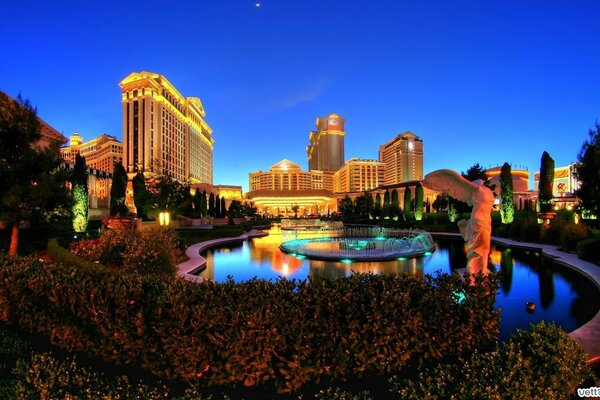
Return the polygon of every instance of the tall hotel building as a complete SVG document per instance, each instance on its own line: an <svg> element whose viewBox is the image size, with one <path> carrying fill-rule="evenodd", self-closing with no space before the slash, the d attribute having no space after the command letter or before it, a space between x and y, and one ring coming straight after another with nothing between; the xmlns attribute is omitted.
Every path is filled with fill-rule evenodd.
<svg viewBox="0 0 600 400"><path fill-rule="evenodd" d="M384 172L384 164L374 160L365 160L353 158L344 163L346 164L334 174L334 192L338 193L361 192L368 191L376 188L383 184Z"/></svg>
<svg viewBox="0 0 600 400"><path fill-rule="evenodd" d="M423 180L423 141L412 132L408 131L398 135L388 142L380 146L379 153L379 161L383 163L384 167L384 178L383 185L392 185L409 181Z"/></svg>
<svg viewBox="0 0 600 400"><path fill-rule="evenodd" d="M318 117L316 123L317 131L311 131L309 138L310 144L307 148L309 170L328 171L338 171L344 164L344 138L345 134L344 127L345 119L336 114L331 114L326 117Z"/></svg>
<svg viewBox="0 0 600 400"><path fill-rule="evenodd" d="M179 92L164 76L154 73L143 71L139 73L132 73L119 83L122 90L124 158L123 163L128 173L143 172L148 175L166 175L180 181L188 181L192 183L213 183L213 145L212 130L204 120L205 112L200 99L195 97L183 97Z"/></svg>
<svg viewBox="0 0 600 400"><path fill-rule="evenodd" d="M116 137L104 134L92 140L85 142L76 131L70 138L70 145L61 148L61 154L64 160L70 163L75 163L75 157L78 154L86 158L86 163L88 167L113 174L114 163L121 163L123 155L123 145Z"/></svg>

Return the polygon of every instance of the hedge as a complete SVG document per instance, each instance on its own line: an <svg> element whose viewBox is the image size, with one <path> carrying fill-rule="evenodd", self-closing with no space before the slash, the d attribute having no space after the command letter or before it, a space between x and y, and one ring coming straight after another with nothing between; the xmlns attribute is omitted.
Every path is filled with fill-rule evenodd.
<svg viewBox="0 0 600 400"><path fill-rule="evenodd" d="M582 241L577 244L577 254L579 258L588 261L600 264L600 236L589 238Z"/></svg>
<svg viewBox="0 0 600 400"><path fill-rule="evenodd" d="M586 363L587 353L570 335L555 325L542 322L531 326L530 331L518 330L508 342L501 344L496 352L476 353L463 363L436 366L422 371L415 376L400 379L396 377L391 379L391 392L403 399L547 399L572 399L578 386L590 381L593 376Z"/></svg>
<svg viewBox="0 0 600 400"><path fill-rule="evenodd" d="M132 273L114 274L102 268L92 270L22 258L10 259L0 256L0 320L49 337L51 342L64 349L80 351L118 365L140 367L158 376L171 379L196 380L202 385L234 385L257 386L267 382L283 392L297 391L303 384L350 380L356 377L381 376L402 373L445 360L454 360L478 350L485 350L497 339L499 316L493 305L497 286L495 276L479 277L476 285L465 284L457 275L417 276L412 274L384 275L359 274L333 281L321 280L299 281L280 280L273 282L255 279L245 283L218 283L195 284L179 279L169 280ZM456 291L464 291L467 300L460 303L456 301Z"/></svg>

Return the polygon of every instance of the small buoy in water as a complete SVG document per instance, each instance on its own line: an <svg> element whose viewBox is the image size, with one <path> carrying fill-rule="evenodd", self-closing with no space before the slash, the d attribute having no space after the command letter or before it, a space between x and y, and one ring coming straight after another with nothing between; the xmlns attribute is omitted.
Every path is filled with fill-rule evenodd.
<svg viewBox="0 0 600 400"><path fill-rule="evenodd" d="M536 308L535 303L531 302L527 302L526 305L526 311L530 313L534 313Z"/></svg>

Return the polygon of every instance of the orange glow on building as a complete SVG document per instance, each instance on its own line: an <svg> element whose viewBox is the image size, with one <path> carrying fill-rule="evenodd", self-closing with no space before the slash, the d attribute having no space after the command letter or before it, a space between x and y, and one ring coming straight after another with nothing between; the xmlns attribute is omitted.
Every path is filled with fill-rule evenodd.
<svg viewBox="0 0 600 400"><path fill-rule="evenodd" d="M344 141L345 133L344 129L345 119L337 114L331 114L326 117L318 117L316 123L317 131L311 131L309 135L309 140L310 144L306 147L308 158L309 170L328 171L334 172L340 169L344 163Z"/></svg>
<svg viewBox="0 0 600 400"><path fill-rule="evenodd" d="M382 185L384 176L384 164L374 160L364 160L352 158L340 169L334 175L334 193L362 192L367 191L377 188Z"/></svg>
<svg viewBox="0 0 600 400"><path fill-rule="evenodd" d="M123 112L124 166L130 174L141 171L149 175L166 175L180 181L188 181L192 183L213 183L213 145L212 130L205 121L205 112L199 97L183 97L179 92L164 76L146 71L131 74L121 81Z"/></svg>
<svg viewBox="0 0 600 400"><path fill-rule="evenodd" d="M379 153L379 161L384 164L384 185L392 185L410 181L419 181L423 179L423 141L412 132L408 131L398 135L388 142L380 146Z"/></svg>

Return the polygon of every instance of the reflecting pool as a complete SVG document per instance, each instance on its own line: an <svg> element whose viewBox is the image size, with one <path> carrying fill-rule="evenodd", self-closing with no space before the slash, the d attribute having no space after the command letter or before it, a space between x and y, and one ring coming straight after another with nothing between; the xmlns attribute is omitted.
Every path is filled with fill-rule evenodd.
<svg viewBox="0 0 600 400"><path fill-rule="evenodd" d="M595 285L574 271L554 264L536 252L501 248L492 246L491 259L493 269L502 271L499 291L495 304L501 308L501 341L517 328L527 329L529 324L541 321L553 321L567 331L572 331L589 320L600 307L600 296ZM306 279L309 274L330 278L349 276L354 272L392 273L407 272L419 274L434 274L438 271L448 273L466 267L466 257L462 240L436 240L436 251L422 257L380 262L324 261L312 260L284 253L278 248L282 242L290 239L290 235L297 237L319 237L319 233L299 232L291 233L273 228L266 237L252 239L242 244L213 249L203 254L207 260L206 269L198 275L219 282L225 281L229 275L239 282L255 277L276 280L279 276L291 279ZM537 305L534 313L527 312L526 305L529 301Z"/></svg>

